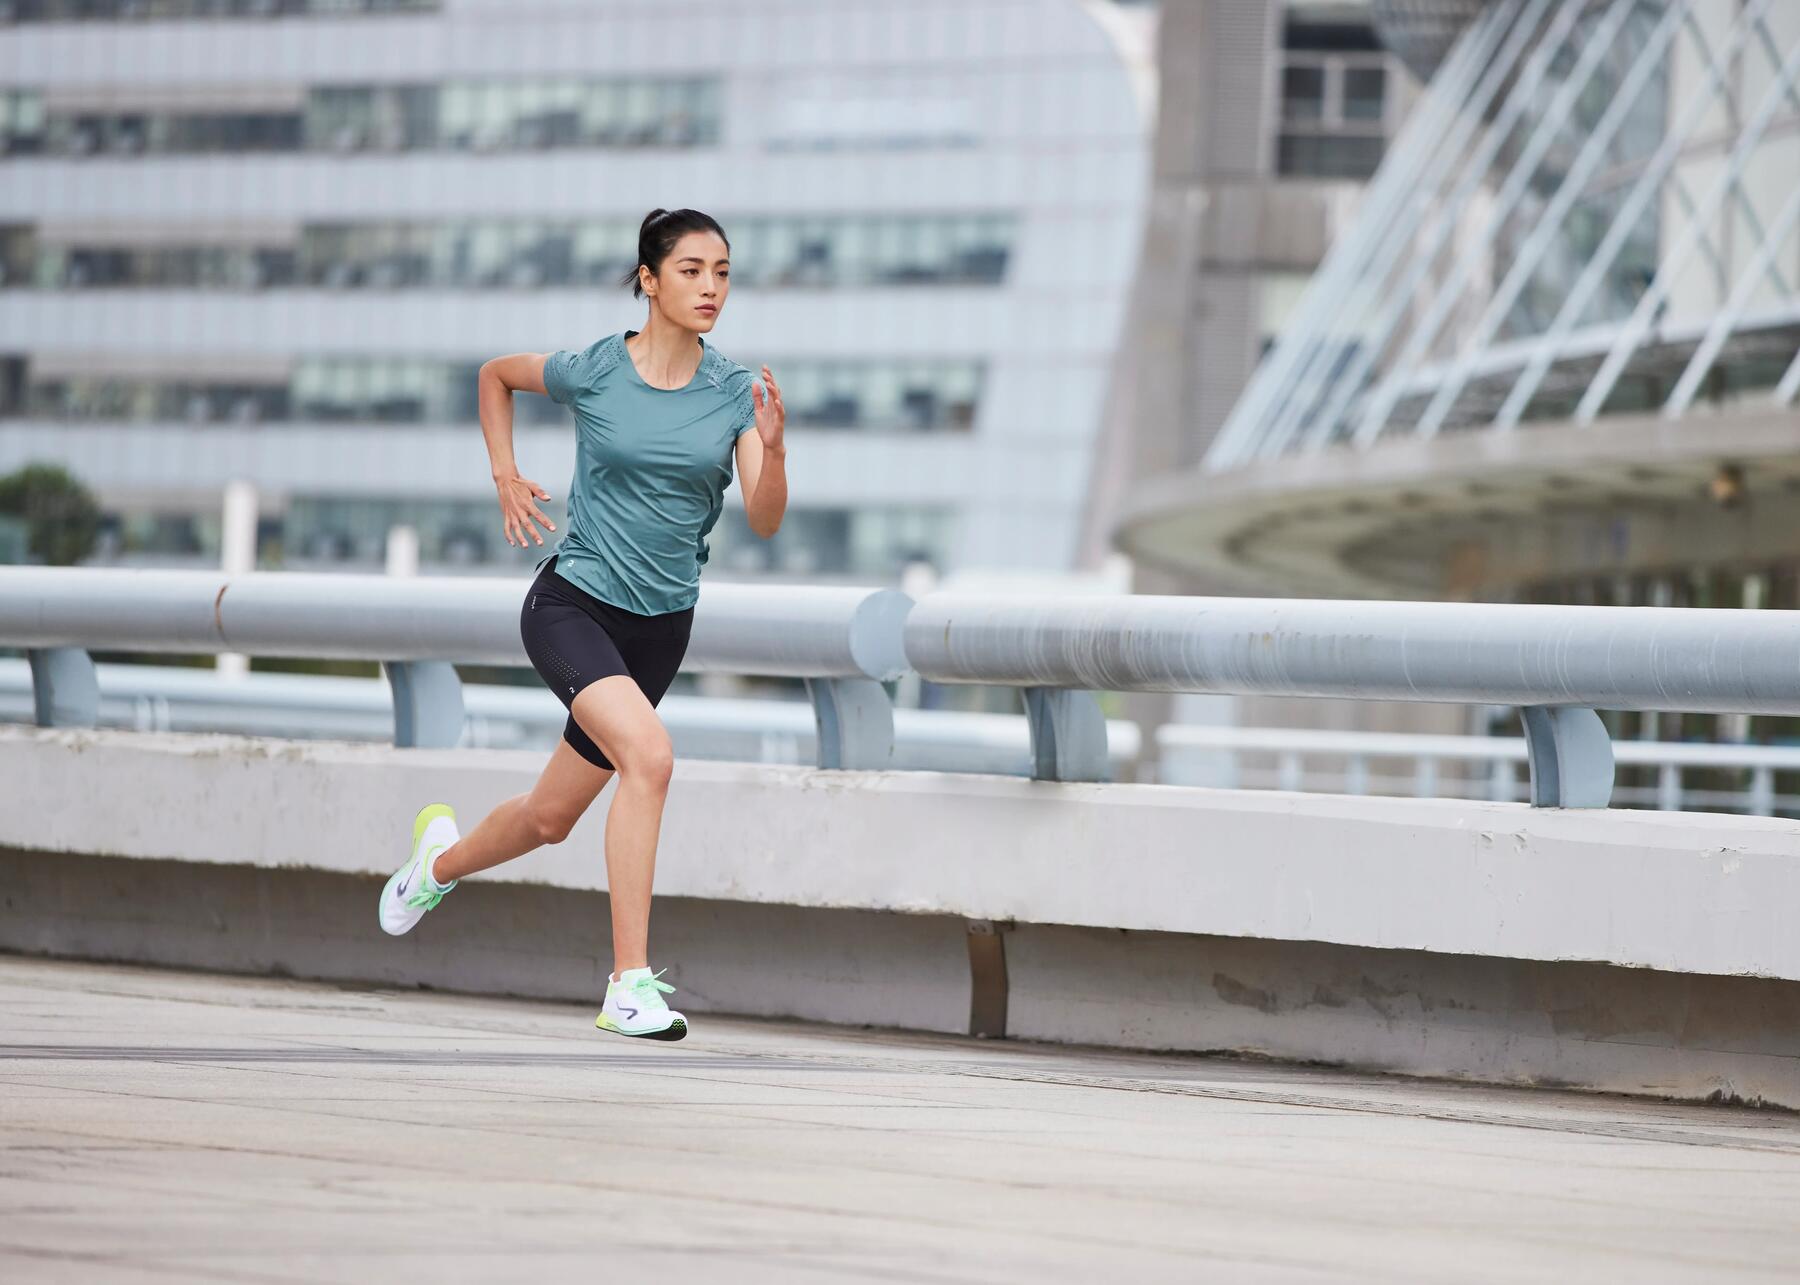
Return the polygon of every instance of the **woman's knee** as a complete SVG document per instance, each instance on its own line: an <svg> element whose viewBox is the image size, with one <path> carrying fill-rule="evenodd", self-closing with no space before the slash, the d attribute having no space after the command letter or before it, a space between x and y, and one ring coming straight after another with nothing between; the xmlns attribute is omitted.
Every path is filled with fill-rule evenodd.
<svg viewBox="0 0 1800 1285"><path fill-rule="evenodd" d="M622 748L617 760L622 780L638 785L665 789L672 777L674 758L672 745L666 734L655 736L645 736Z"/></svg>
<svg viewBox="0 0 1800 1285"><path fill-rule="evenodd" d="M559 844L567 839L579 817L580 813L528 798L525 807L525 818L530 832L540 846Z"/></svg>

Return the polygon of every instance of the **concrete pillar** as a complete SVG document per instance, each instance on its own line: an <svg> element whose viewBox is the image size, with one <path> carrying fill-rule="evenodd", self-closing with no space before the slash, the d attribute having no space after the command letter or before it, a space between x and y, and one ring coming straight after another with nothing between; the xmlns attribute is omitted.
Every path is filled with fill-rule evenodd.
<svg viewBox="0 0 1800 1285"><path fill-rule="evenodd" d="M1265 268L1259 209L1272 186L1274 105L1277 101L1282 6L1270 0L1164 0L1158 11L1159 115L1152 156L1151 190L1134 278L1113 359L1078 543L1076 566L1094 570L1110 550L1114 525L1132 490L1141 482L1194 466L1255 367L1260 329L1258 284Z"/></svg>

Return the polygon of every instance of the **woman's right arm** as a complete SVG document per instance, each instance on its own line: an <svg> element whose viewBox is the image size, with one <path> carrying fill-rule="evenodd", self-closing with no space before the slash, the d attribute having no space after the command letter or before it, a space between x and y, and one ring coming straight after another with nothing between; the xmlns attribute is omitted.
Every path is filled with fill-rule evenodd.
<svg viewBox="0 0 1800 1285"><path fill-rule="evenodd" d="M528 536L541 546L544 540L530 522L534 519L547 530L555 531L554 524L536 507L535 499L549 500L551 495L536 483L520 476L514 459L512 392L521 391L547 394L543 373L548 354L519 353L490 359L481 366L478 375L478 409L503 514L503 530L509 545L525 546Z"/></svg>

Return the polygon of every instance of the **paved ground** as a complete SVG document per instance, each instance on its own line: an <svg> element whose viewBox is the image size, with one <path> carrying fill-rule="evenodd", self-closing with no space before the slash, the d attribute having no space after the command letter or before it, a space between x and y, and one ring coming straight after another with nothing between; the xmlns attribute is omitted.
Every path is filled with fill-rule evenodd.
<svg viewBox="0 0 1800 1285"><path fill-rule="evenodd" d="M592 1030L592 1011L572 1007L0 958L0 1281L332 1280L967 1281L1791 1280L1800 1269L1800 1119L1772 1113L1454 1086L1205 1059L1139 1056L702 1017L684 1045L633 1044Z"/></svg>

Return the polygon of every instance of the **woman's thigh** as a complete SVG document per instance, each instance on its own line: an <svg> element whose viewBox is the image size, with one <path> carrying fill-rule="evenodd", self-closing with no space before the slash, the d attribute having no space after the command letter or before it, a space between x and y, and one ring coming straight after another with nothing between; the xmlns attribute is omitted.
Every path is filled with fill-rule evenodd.
<svg viewBox="0 0 1800 1285"><path fill-rule="evenodd" d="M629 674L603 678L582 689L571 706L573 728L609 762L628 774L665 765L672 752L667 732L642 689ZM580 743L565 728L565 737L580 750Z"/></svg>
<svg viewBox="0 0 1800 1285"><path fill-rule="evenodd" d="M614 677L598 681L580 695L570 709L578 729L598 745L611 763L650 768L667 761L671 752L666 730L654 711L676 675L687 647L686 621L679 621L679 627L645 637L622 637L615 643L628 670L629 682Z"/></svg>

